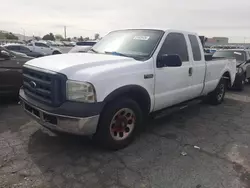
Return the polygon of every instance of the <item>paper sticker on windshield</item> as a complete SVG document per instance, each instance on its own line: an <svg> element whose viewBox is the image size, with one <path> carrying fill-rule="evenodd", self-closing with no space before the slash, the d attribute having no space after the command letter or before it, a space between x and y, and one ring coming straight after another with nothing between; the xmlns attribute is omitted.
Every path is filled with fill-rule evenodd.
<svg viewBox="0 0 250 188"><path fill-rule="evenodd" d="M132 39L137 40L147 40L151 37L147 36L136 36Z"/></svg>
<svg viewBox="0 0 250 188"><path fill-rule="evenodd" d="M234 52L234 54L239 55L243 55L239 52Z"/></svg>

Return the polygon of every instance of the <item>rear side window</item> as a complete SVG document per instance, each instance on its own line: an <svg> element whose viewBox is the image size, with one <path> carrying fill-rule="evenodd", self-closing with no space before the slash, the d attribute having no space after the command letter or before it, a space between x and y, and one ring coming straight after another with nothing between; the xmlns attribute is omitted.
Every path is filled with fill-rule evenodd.
<svg viewBox="0 0 250 188"><path fill-rule="evenodd" d="M166 38L159 53L159 55L167 54L170 55L179 55L182 61L188 61L189 59L187 48L187 46L185 38L183 34L179 33L169 33Z"/></svg>
<svg viewBox="0 0 250 188"><path fill-rule="evenodd" d="M22 46L20 46L20 50L25 52L29 52L30 51L29 48Z"/></svg>
<svg viewBox="0 0 250 188"><path fill-rule="evenodd" d="M194 35L188 35L190 41L193 54L193 57L194 61L201 61L201 53L199 44L196 36Z"/></svg>
<svg viewBox="0 0 250 188"><path fill-rule="evenodd" d="M7 46L6 48L10 50L17 51L21 50L20 49L19 46Z"/></svg>
<svg viewBox="0 0 250 188"><path fill-rule="evenodd" d="M42 43L35 43L35 46L42 47L49 48L46 44Z"/></svg>

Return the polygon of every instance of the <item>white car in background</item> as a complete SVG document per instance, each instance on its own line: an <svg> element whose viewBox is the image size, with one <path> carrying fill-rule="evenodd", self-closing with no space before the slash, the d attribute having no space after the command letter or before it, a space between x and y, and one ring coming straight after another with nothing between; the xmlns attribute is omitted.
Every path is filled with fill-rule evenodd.
<svg viewBox="0 0 250 188"><path fill-rule="evenodd" d="M46 44L44 43L46 42L36 41L31 41L27 46L28 48L34 52L44 53L46 55L50 55L61 54L62 52L57 48L50 46Z"/></svg>
<svg viewBox="0 0 250 188"><path fill-rule="evenodd" d="M84 41L80 42L77 42L75 46L76 47L74 47L67 53L84 53L90 50L97 42L98 41Z"/></svg>

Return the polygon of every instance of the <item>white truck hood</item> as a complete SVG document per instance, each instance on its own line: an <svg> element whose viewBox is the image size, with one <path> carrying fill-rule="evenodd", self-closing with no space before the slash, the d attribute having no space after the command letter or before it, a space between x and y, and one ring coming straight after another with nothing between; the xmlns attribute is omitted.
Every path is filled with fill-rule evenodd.
<svg viewBox="0 0 250 188"><path fill-rule="evenodd" d="M127 67L132 65L138 64L138 62L132 58L125 57L112 55L103 54L85 53L67 53L69 54L64 54L48 56L34 59L30 61L25 64L31 66L41 69L48 70L56 72L65 74L69 79L74 79L77 73L82 74L86 76L90 76L102 72L109 72L112 70Z"/></svg>

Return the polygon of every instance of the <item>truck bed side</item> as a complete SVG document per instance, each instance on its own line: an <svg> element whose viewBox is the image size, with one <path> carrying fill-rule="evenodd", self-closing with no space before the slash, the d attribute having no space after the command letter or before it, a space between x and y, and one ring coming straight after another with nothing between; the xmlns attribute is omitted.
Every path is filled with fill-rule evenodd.
<svg viewBox="0 0 250 188"><path fill-rule="evenodd" d="M223 75L224 74L228 72L230 77L231 85L233 85L235 79L236 69L236 60L234 59L213 59L209 61L206 61L206 72L204 80L204 88L202 94L203 95L205 95L209 93L215 89Z"/></svg>

